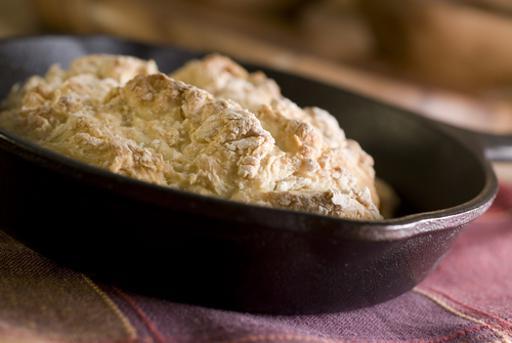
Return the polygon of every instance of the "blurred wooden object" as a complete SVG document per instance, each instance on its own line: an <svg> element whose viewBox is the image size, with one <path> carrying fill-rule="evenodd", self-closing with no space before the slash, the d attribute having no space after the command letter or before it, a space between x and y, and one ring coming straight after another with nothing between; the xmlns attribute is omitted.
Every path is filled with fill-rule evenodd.
<svg viewBox="0 0 512 343"><path fill-rule="evenodd" d="M507 87L512 86L512 23L512 16L504 8L506 3L511 10L512 6L509 0L468 0L464 1L430 0L392 0L384 1L362 0L363 7L368 15L378 42L382 55L402 70L407 69L409 76L434 85L469 91L482 91L490 88Z"/></svg>
<svg viewBox="0 0 512 343"><path fill-rule="evenodd" d="M374 54L375 44L373 34L359 10L358 2L355 0L329 0L325 1L315 1L309 2L300 15L300 22L301 34L308 49L318 55L335 60L353 63L360 64L367 60Z"/></svg>
<svg viewBox="0 0 512 343"><path fill-rule="evenodd" d="M32 6L32 2L28 0L0 0L0 37L3 37L17 35L32 33L37 31L39 27L36 15Z"/></svg>
<svg viewBox="0 0 512 343"><path fill-rule="evenodd" d="M301 0L191 0L196 1L202 4L213 6L227 10L241 11L253 13L258 12L262 12L281 11L290 9L295 7L301 3Z"/></svg>
<svg viewBox="0 0 512 343"><path fill-rule="evenodd" d="M480 8L490 10L496 12L500 12L505 13L512 14L512 2L509 0L464 0L465 3L471 5L476 6Z"/></svg>
<svg viewBox="0 0 512 343"><path fill-rule="evenodd" d="M282 22L257 12L238 12L234 14L221 7L203 4L199 1L125 0L106 0L102 1L88 0L33 0L44 22L59 30L85 33L96 32L106 32L119 35L156 42L173 42L198 49L211 49L212 45L227 46L243 44L246 39L259 42L270 42L274 44L288 46L298 49L295 30Z"/></svg>

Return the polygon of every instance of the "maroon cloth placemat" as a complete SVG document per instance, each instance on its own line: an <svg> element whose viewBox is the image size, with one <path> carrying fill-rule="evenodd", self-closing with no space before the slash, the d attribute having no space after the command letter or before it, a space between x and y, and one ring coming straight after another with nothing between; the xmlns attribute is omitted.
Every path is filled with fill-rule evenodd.
<svg viewBox="0 0 512 343"><path fill-rule="evenodd" d="M512 342L512 186L502 186L499 196L490 211L464 229L447 255L428 278L412 291L385 303L368 308L345 312L316 315L278 316L246 314L175 303L130 293L107 285L99 285L82 274L58 266L0 232L0 342L214 342L237 343L266 342L305 342L314 343L361 342Z"/></svg>

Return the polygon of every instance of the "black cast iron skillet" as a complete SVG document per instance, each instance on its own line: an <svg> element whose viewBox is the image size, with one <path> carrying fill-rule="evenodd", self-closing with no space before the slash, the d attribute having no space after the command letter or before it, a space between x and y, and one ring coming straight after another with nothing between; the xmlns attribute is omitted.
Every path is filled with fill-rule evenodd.
<svg viewBox="0 0 512 343"><path fill-rule="evenodd" d="M374 158L378 175L392 185L399 194L403 204L396 219L377 221L351 221L298 212L247 205L156 186L113 174L66 158L35 146L0 130L0 226L25 243L50 257L96 276L146 294L158 295L177 301L245 311L273 313L309 313L346 310L382 302L410 289L423 279L445 253L462 226L482 214L490 205L497 191L497 180L483 151L493 158L507 159L510 155L506 148L510 138L473 134L441 124L336 87L258 66L277 81L285 95L302 105L319 105L334 114L349 137L356 139ZM169 72L181 66L186 60L202 55L171 47L160 47L105 37L42 36L11 39L0 42L0 97L4 97L14 83L22 81L32 74L43 74L52 63L66 64L80 55L98 52L133 55L156 60L162 71Z"/></svg>

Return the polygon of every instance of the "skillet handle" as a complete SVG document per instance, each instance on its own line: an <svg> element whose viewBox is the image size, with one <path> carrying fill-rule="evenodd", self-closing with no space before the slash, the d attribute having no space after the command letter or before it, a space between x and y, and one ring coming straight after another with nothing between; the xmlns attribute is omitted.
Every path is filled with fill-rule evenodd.
<svg viewBox="0 0 512 343"><path fill-rule="evenodd" d="M488 160L499 162L512 162L512 134L495 134L483 132L479 132L442 123L441 126L452 134L464 140L468 144L481 151Z"/></svg>
<svg viewBox="0 0 512 343"><path fill-rule="evenodd" d="M483 146L486 158L492 161L512 161L512 135L508 134L504 135L493 134L487 133L477 133L482 146Z"/></svg>

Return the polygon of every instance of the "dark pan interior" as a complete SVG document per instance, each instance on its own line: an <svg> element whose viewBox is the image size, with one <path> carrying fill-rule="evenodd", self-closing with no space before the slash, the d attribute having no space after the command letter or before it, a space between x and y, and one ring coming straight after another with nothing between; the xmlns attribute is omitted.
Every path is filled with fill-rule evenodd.
<svg viewBox="0 0 512 343"><path fill-rule="evenodd" d="M327 85L316 83L314 88L301 78L273 71L265 71L278 82L286 96L303 106L317 105L330 111L338 120L348 136L358 141L368 153L374 157L378 176L390 183L399 194L403 203L399 215L437 210L454 206L475 198L485 185L485 171L481 161L473 151L442 131L436 129L432 122L387 106L362 96ZM143 58L154 58L162 71L169 72L179 67L198 54L176 49L155 48L144 45L98 37L85 38L78 40L71 38L39 37L5 42L0 45L0 69L2 76L0 83L0 97L4 97L14 83L22 81L34 74L43 74L51 64L58 63L65 66L73 59L84 54L101 52L108 53L133 55Z"/></svg>

